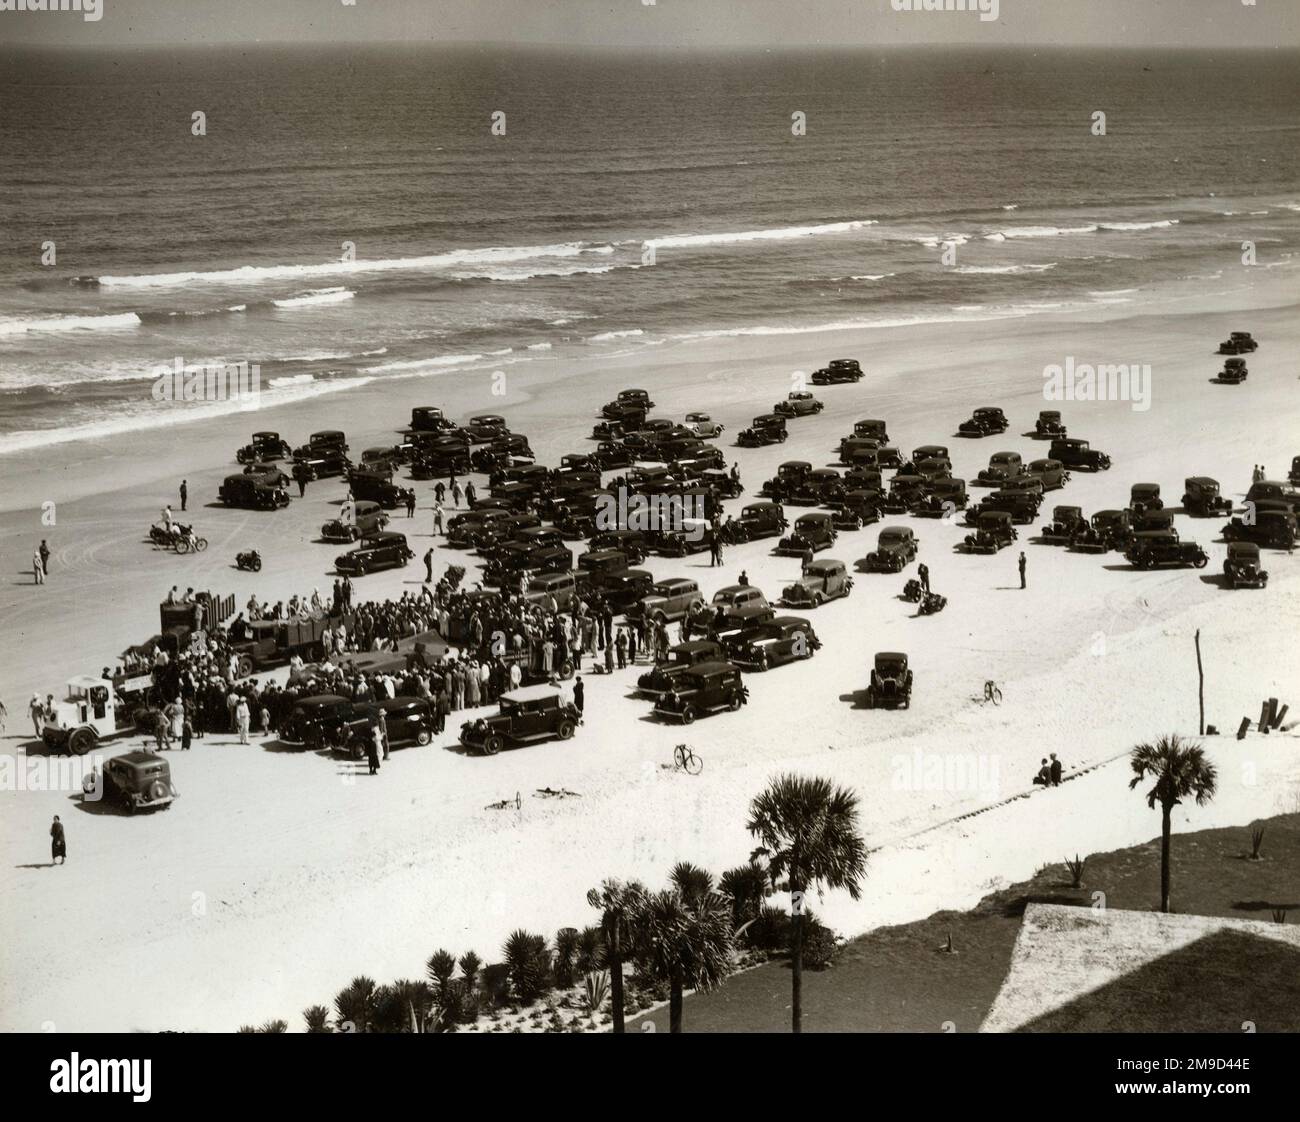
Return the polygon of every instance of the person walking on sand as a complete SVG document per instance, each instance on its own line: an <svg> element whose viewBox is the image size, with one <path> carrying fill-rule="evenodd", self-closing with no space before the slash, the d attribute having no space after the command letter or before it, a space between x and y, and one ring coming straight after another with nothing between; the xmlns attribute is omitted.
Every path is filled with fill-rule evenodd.
<svg viewBox="0 0 1300 1122"><path fill-rule="evenodd" d="M380 765L381 734L377 722L372 726L370 735L367 739L367 757L369 774L373 776L378 772Z"/></svg>
<svg viewBox="0 0 1300 1122"><path fill-rule="evenodd" d="M390 746L388 730L384 712L381 708L379 712L376 725L382 747L382 760L388 761L390 754Z"/></svg>
<svg viewBox="0 0 1300 1122"><path fill-rule="evenodd" d="M406 497L406 504L407 518L413 518L416 508L416 495L414 489L408 489Z"/></svg>
<svg viewBox="0 0 1300 1122"><path fill-rule="evenodd" d="M929 573L928 566L923 562L918 567L918 578L923 591L930 592Z"/></svg>
<svg viewBox="0 0 1300 1122"><path fill-rule="evenodd" d="M251 715L247 699L241 695L234 710L239 737L239 743L245 745L249 744L249 734Z"/></svg>
<svg viewBox="0 0 1300 1122"><path fill-rule="evenodd" d="M1061 785L1063 767L1057 756L1054 752L1050 754L1050 765L1049 769L1051 786L1057 787Z"/></svg>
<svg viewBox="0 0 1300 1122"><path fill-rule="evenodd" d="M435 503L433 525L435 534L440 534L444 532L443 521L443 512L441 500Z"/></svg>
<svg viewBox="0 0 1300 1122"><path fill-rule="evenodd" d="M455 507L459 508L461 504L463 493L460 484L454 481L451 487L451 492L453 499L453 503Z"/></svg>
<svg viewBox="0 0 1300 1122"><path fill-rule="evenodd" d="M33 551L32 560L34 579L34 583L40 585L45 583L45 575L43 563L39 549Z"/></svg>
<svg viewBox="0 0 1300 1122"><path fill-rule="evenodd" d="M441 505L445 498L447 489L445 485L442 481L438 481L435 485L434 490L435 498L440 510Z"/></svg>
<svg viewBox="0 0 1300 1122"><path fill-rule="evenodd" d="M1027 565L1025 553L1023 551L1019 553L1018 566L1020 581L1020 587L1022 590L1027 588L1026 577L1026 567Z"/></svg>
<svg viewBox="0 0 1300 1122"><path fill-rule="evenodd" d="M61 865L66 862L66 838L64 828L59 816L55 815L50 830L52 864L56 862Z"/></svg>
<svg viewBox="0 0 1300 1122"><path fill-rule="evenodd" d="M188 492L187 481L183 478L178 489L182 513L186 511L187 507Z"/></svg>
<svg viewBox="0 0 1300 1122"><path fill-rule="evenodd" d="M39 547L39 551L41 558L43 571L48 575L49 565L50 550L46 540L42 539Z"/></svg>
<svg viewBox="0 0 1300 1122"><path fill-rule="evenodd" d="M434 550L431 546L426 552L423 559L426 569L426 575L424 583L428 584L432 582L432 574Z"/></svg>
<svg viewBox="0 0 1300 1122"><path fill-rule="evenodd" d="M584 714L585 698L585 685L581 676L579 675L575 677L573 689L573 698L574 704L580 715Z"/></svg>
<svg viewBox="0 0 1300 1122"><path fill-rule="evenodd" d="M29 706L29 711L34 727L35 735L37 739L41 739L43 734L44 710L39 697L38 693L33 693Z"/></svg>

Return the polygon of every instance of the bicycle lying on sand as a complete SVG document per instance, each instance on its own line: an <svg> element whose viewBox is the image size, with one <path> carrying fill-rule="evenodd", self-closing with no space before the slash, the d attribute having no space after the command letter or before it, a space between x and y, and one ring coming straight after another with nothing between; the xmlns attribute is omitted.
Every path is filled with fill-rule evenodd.
<svg viewBox="0 0 1300 1122"><path fill-rule="evenodd" d="M674 748L673 766L674 770L684 771L691 775L699 775L703 769L703 760L691 750L688 745L680 744Z"/></svg>

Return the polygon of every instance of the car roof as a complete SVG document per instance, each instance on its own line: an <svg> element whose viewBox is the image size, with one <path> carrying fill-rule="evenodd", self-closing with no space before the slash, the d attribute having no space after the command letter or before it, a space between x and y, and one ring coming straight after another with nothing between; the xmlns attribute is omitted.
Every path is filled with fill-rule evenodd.
<svg viewBox="0 0 1300 1122"><path fill-rule="evenodd" d="M893 525L884 527L880 532L881 537L888 535L893 536L912 536L912 529L909 527Z"/></svg>
<svg viewBox="0 0 1300 1122"><path fill-rule="evenodd" d="M691 640L691 641L680 643L675 645L670 649L673 651L681 651L693 653L703 650L718 648L719 644L712 640Z"/></svg>
<svg viewBox="0 0 1300 1122"><path fill-rule="evenodd" d="M298 706L314 707L347 702L350 700L340 695L328 694L322 694L300 698L297 703Z"/></svg>
<svg viewBox="0 0 1300 1122"><path fill-rule="evenodd" d="M981 521L986 519L1000 521L1009 521L1011 518L1011 513L1006 511L994 510L985 510L980 513L979 517Z"/></svg>
<svg viewBox="0 0 1300 1122"><path fill-rule="evenodd" d="M844 562L833 559L826 558L809 562L804 568L805 574L812 571L819 571L829 569L843 569L846 567Z"/></svg>
<svg viewBox="0 0 1300 1122"><path fill-rule="evenodd" d="M1135 491L1141 489L1159 489L1160 485L1161 484L1149 482L1139 482L1131 485L1131 491Z"/></svg>
<svg viewBox="0 0 1300 1122"><path fill-rule="evenodd" d="M1252 542L1232 542L1228 544L1228 553L1249 553L1253 555L1258 555L1260 551L1259 544Z"/></svg>
<svg viewBox="0 0 1300 1122"><path fill-rule="evenodd" d="M141 750L137 749L112 758L110 759L136 767L161 763L165 765L167 761L158 754L149 750Z"/></svg>
<svg viewBox="0 0 1300 1122"><path fill-rule="evenodd" d="M737 668L731 663L727 661L712 661L703 663L691 668L687 673L700 677L713 677L726 673L735 672Z"/></svg>
<svg viewBox="0 0 1300 1122"><path fill-rule="evenodd" d="M548 685L538 684L505 692L500 695L500 700L518 704L550 698L559 699L561 695L556 688Z"/></svg>
<svg viewBox="0 0 1300 1122"><path fill-rule="evenodd" d="M674 577L676 578L666 578L655 583L660 587L684 587L689 586L694 588L698 588L698 582L690 578Z"/></svg>
<svg viewBox="0 0 1300 1122"><path fill-rule="evenodd" d="M1218 487L1218 481L1211 477L1203 476L1192 476L1186 478L1185 485L1189 486L1193 484L1203 485L1204 484L1212 484Z"/></svg>
<svg viewBox="0 0 1300 1122"><path fill-rule="evenodd" d="M895 652L885 651L883 652L877 652L874 657L876 661L906 661L908 657L906 653L900 652Z"/></svg>
<svg viewBox="0 0 1300 1122"><path fill-rule="evenodd" d="M367 539L371 545L392 544L400 541L404 544L406 540L405 535L401 533L389 531L382 531Z"/></svg>
<svg viewBox="0 0 1300 1122"><path fill-rule="evenodd" d="M770 621L768 625L782 628L797 627L802 627L811 630L811 624L806 618L795 616L786 615L773 617Z"/></svg>

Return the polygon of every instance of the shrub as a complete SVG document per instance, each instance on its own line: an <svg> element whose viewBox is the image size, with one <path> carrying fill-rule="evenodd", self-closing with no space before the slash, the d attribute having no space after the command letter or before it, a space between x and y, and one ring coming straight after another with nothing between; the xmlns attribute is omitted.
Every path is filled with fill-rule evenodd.
<svg viewBox="0 0 1300 1122"><path fill-rule="evenodd" d="M488 1003L494 1006L503 1006L509 1001L510 979L509 966L504 963L488 965L481 970L480 988Z"/></svg>
<svg viewBox="0 0 1300 1122"><path fill-rule="evenodd" d="M554 970L556 985L562 988L568 988L575 984L575 968L581 935L576 928L566 927L557 932L555 943Z"/></svg>
<svg viewBox="0 0 1300 1122"><path fill-rule="evenodd" d="M302 1015L307 1028L307 1033L327 1033L331 1031L329 1021L329 1010L320 1005L314 1005L304 1010Z"/></svg>
<svg viewBox="0 0 1300 1122"><path fill-rule="evenodd" d="M1262 843L1265 833L1265 829L1262 825L1252 829L1252 845L1251 860L1260 860Z"/></svg>
<svg viewBox="0 0 1300 1122"><path fill-rule="evenodd" d="M604 1004L608 996L610 979L609 973L603 970L598 972L593 971L585 976L584 1008L590 1014L595 1014Z"/></svg>
<svg viewBox="0 0 1300 1122"><path fill-rule="evenodd" d="M504 950L504 956L507 967L511 991L520 1002L529 1003L547 991L552 986L552 958L546 940L543 936L518 929L507 938Z"/></svg>
<svg viewBox="0 0 1300 1122"><path fill-rule="evenodd" d="M578 947L575 964L577 972L584 975L605 966L605 949L603 932L599 926L584 927L579 936Z"/></svg>
<svg viewBox="0 0 1300 1122"><path fill-rule="evenodd" d="M482 964L481 960L477 954L471 950L460 957L459 964L463 978L468 988L472 990L477 986L477 976Z"/></svg>
<svg viewBox="0 0 1300 1122"><path fill-rule="evenodd" d="M754 861L725 871L719 883L720 891L730 899L733 926L738 929L750 920L755 919L761 914L769 885L768 873ZM751 933L747 929L746 938Z"/></svg>
<svg viewBox="0 0 1300 1122"><path fill-rule="evenodd" d="M1073 861L1066 857L1065 862L1066 866L1072 877L1072 887L1080 890L1083 886L1083 877L1087 861L1087 858L1081 858L1077 853Z"/></svg>
<svg viewBox="0 0 1300 1122"><path fill-rule="evenodd" d="M838 951L838 945L833 931L820 923L815 921L805 925L802 947L804 965L810 970L822 970L831 966Z"/></svg>

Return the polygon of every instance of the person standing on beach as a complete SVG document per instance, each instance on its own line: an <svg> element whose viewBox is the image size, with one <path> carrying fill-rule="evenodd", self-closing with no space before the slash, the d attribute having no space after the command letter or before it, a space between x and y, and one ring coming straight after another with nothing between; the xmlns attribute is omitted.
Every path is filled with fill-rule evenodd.
<svg viewBox="0 0 1300 1122"><path fill-rule="evenodd" d="M38 694L33 693L29 706L29 712L34 725L35 735L37 739L41 739L43 734L44 710Z"/></svg>
<svg viewBox="0 0 1300 1122"><path fill-rule="evenodd" d="M1061 763L1057 757L1056 753L1050 753L1050 782L1052 787L1060 786L1061 782L1063 769Z"/></svg>
<svg viewBox="0 0 1300 1122"><path fill-rule="evenodd" d="M45 577L44 566L39 549L33 551L32 559L34 578L34 582L39 585L45 583Z"/></svg>
<svg viewBox="0 0 1300 1122"><path fill-rule="evenodd" d="M382 742L378 722L372 725L370 736L367 739L367 757L369 774L373 776L378 772L380 765L379 753Z"/></svg>
<svg viewBox="0 0 1300 1122"><path fill-rule="evenodd" d="M431 546L426 552L423 558L426 570L425 584L431 583L432 579L432 574L434 550Z"/></svg>
<svg viewBox="0 0 1300 1122"><path fill-rule="evenodd" d="M585 698L585 687L582 677L579 675L575 677L573 689L573 696L574 704L580 715L584 714Z"/></svg>
<svg viewBox="0 0 1300 1122"><path fill-rule="evenodd" d="M406 499L406 509L408 518L413 518L416 508L416 497L414 489L408 489Z"/></svg>
<svg viewBox="0 0 1300 1122"><path fill-rule="evenodd" d="M458 482L453 482L451 486L451 492L453 499L453 504L459 509L462 499L462 490Z"/></svg>
<svg viewBox="0 0 1300 1122"><path fill-rule="evenodd" d="M188 492L187 481L182 479L179 489L179 495L182 513L186 511L187 507Z"/></svg>
<svg viewBox="0 0 1300 1122"><path fill-rule="evenodd" d="M441 500L435 503L433 524L435 534L443 534L443 513Z"/></svg>
<svg viewBox="0 0 1300 1122"><path fill-rule="evenodd" d="M59 816L55 815L50 829L52 864L56 862L61 865L66 862L66 838L64 828Z"/></svg>
<svg viewBox="0 0 1300 1122"><path fill-rule="evenodd" d="M440 510L442 502L444 501L446 494L446 486L440 481L435 484L434 491L436 501Z"/></svg>
<svg viewBox="0 0 1300 1122"><path fill-rule="evenodd" d="M918 579L923 590L928 593L930 591L929 572L928 566L923 562L918 567ZM1023 570L1023 562L1022 564L1022 572Z"/></svg>
<svg viewBox="0 0 1300 1122"><path fill-rule="evenodd" d="M1020 579L1020 587L1023 591L1027 586L1026 581L1026 568L1027 564L1024 552L1019 552L1018 567Z"/></svg>
<svg viewBox="0 0 1300 1122"><path fill-rule="evenodd" d="M251 717L249 706L246 698L240 696L235 708L235 718L239 736L239 743L243 745L249 744L249 733Z"/></svg>
<svg viewBox="0 0 1300 1122"><path fill-rule="evenodd" d="M477 493L472 481L467 481L464 492L467 505L472 507Z"/></svg>

